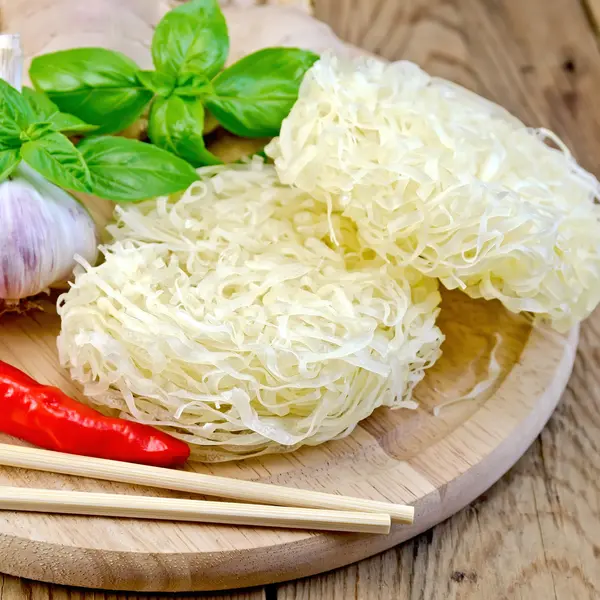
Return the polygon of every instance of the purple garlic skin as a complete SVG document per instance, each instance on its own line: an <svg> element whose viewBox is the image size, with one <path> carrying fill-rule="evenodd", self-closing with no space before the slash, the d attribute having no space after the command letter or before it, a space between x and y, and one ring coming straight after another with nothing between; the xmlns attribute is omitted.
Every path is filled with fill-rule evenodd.
<svg viewBox="0 0 600 600"><path fill-rule="evenodd" d="M38 294L55 285L63 284L71 275L76 264L75 256L80 255L93 265L97 255L97 238L95 224L86 209L68 193L50 183L22 162L9 178L0 184L0 300L10 303Z"/></svg>

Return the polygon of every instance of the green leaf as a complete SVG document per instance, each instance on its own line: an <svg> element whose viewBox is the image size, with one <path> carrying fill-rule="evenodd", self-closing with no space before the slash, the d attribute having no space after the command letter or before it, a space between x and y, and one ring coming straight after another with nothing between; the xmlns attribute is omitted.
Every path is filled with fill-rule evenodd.
<svg viewBox="0 0 600 600"><path fill-rule="evenodd" d="M26 130L21 133L21 139L23 142L34 141L47 136L52 133L56 131L50 122L46 121L43 121L32 124Z"/></svg>
<svg viewBox="0 0 600 600"><path fill-rule="evenodd" d="M137 120L152 97L152 92L143 87L136 75L138 68L134 62L120 53L100 48L79 48L39 56L33 60L29 73L36 88L46 93L51 101L55 103L62 112L74 115L86 123L98 126L97 133L108 133L121 131Z"/></svg>
<svg viewBox="0 0 600 600"><path fill-rule="evenodd" d="M25 86L22 91L22 95L29 105L34 114L36 119L41 121L46 120L51 116L59 112L58 106L51 101L45 93L33 89L29 87Z"/></svg>
<svg viewBox="0 0 600 600"><path fill-rule="evenodd" d="M18 148L22 145L21 137L22 130L15 121L6 115L0 114L0 151Z"/></svg>
<svg viewBox="0 0 600 600"><path fill-rule="evenodd" d="M175 89L173 90L173 94L186 97L203 97L213 93L211 82L204 75L193 73L182 73L177 78Z"/></svg>
<svg viewBox="0 0 600 600"><path fill-rule="evenodd" d="M101 197L119 202L136 201L173 193L187 189L198 178L196 172L187 162L160 148L135 140L118 137L98 137L83 140L79 147L90 171L92 192Z"/></svg>
<svg viewBox="0 0 600 600"><path fill-rule="evenodd" d="M213 80L214 94L205 99L206 105L225 129L239 136L246 137L266 137L278 135L283 120L289 113L297 98L300 84L307 70L318 60L318 56L311 52L293 48L266 48L245 57L224 71Z"/></svg>
<svg viewBox="0 0 600 600"><path fill-rule="evenodd" d="M17 90L4 80L0 78L0 118L12 121L21 129L24 129L32 123L35 119L35 114L25 99Z"/></svg>
<svg viewBox="0 0 600 600"><path fill-rule="evenodd" d="M203 74L210 79L223 68L229 51L229 40L226 22L216 0L192 0L170 11L160 22L156 28L152 43L152 53L155 69L175 76L184 72L194 72Z"/></svg>
<svg viewBox="0 0 600 600"><path fill-rule="evenodd" d="M204 107L199 99L172 96L167 99L157 98L153 103L149 118L148 135L154 144L181 157L196 167L207 165L221 164L223 162L206 149L203 136L204 122Z"/></svg>
<svg viewBox="0 0 600 600"><path fill-rule="evenodd" d="M22 94L27 101L34 112L36 117L40 121L46 121L50 123L56 131L71 133L85 133L97 130L99 126L88 124L73 115L60 112L58 106L49 99L46 94L24 86Z"/></svg>
<svg viewBox="0 0 600 600"><path fill-rule="evenodd" d="M138 71L137 76L141 83L147 88L156 94L162 97L168 97L174 89L176 85L176 77L171 74L154 71Z"/></svg>
<svg viewBox="0 0 600 600"><path fill-rule="evenodd" d="M5 150L0 152L0 182L4 181L13 171L20 162L21 160L19 149L12 149L10 150Z"/></svg>
<svg viewBox="0 0 600 600"><path fill-rule="evenodd" d="M77 117L66 113L59 112L51 116L49 120L55 130L65 133L74 134L83 134L97 131L100 128L96 125L93 125L86 123Z"/></svg>
<svg viewBox="0 0 600 600"><path fill-rule="evenodd" d="M21 147L21 157L27 164L48 180L60 187L85 192L91 192L89 171L81 152L62 134L54 132L39 139L27 142Z"/></svg>

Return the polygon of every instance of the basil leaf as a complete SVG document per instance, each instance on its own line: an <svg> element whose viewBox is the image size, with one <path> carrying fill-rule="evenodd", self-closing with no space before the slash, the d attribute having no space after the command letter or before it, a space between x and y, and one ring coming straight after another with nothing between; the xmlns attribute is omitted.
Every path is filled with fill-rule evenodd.
<svg viewBox="0 0 600 600"><path fill-rule="evenodd" d="M54 132L36 140L27 142L21 147L21 156L28 165L54 184L64 188L85 192L91 192L89 170L81 153L64 135Z"/></svg>
<svg viewBox="0 0 600 600"><path fill-rule="evenodd" d="M319 57L314 53L294 48L266 48L245 57L224 71L213 80L214 94L207 97L205 103L223 127L236 135L244 137L266 137L278 135L283 120L289 113L297 98L300 84L306 72Z"/></svg>
<svg viewBox="0 0 600 600"><path fill-rule="evenodd" d="M11 150L5 150L0 152L0 182L4 181L10 175L20 162L21 160L19 149L13 149Z"/></svg>
<svg viewBox="0 0 600 600"><path fill-rule="evenodd" d="M28 103L35 116L36 119L41 120L46 120L51 116L59 112L59 107L50 100L46 94L28 87L23 87L22 92L23 97Z"/></svg>
<svg viewBox="0 0 600 600"><path fill-rule="evenodd" d="M211 83L204 75L193 73L182 73L177 78L176 86L172 93L179 96L199 97L206 96L213 92Z"/></svg>
<svg viewBox="0 0 600 600"><path fill-rule="evenodd" d="M56 131L73 134L83 134L97 131L100 127L86 123L77 117L66 113L58 112L49 118L49 121Z"/></svg>
<svg viewBox="0 0 600 600"><path fill-rule="evenodd" d="M0 151L18 148L22 145L21 137L22 130L15 121L6 115L0 113Z"/></svg>
<svg viewBox="0 0 600 600"><path fill-rule="evenodd" d="M173 75L185 72L203 73L210 79L223 68L229 51L229 37L226 23L217 0L192 0L170 11L157 25L152 42L152 53L155 69Z"/></svg>
<svg viewBox="0 0 600 600"><path fill-rule="evenodd" d="M120 53L100 48L80 48L43 55L35 58L32 62L29 74L36 88L46 93L62 112L74 115L87 123L98 126L97 133L108 133L121 131L136 121L152 97L152 93L141 85L136 76L138 68L134 62Z"/></svg>
<svg viewBox="0 0 600 600"><path fill-rule="evenodd" d="M35 120L35 114L25 99L17 90L4 80L0 78L0 117L7 119L15 123L20 129L24 129Z"/></svg>
<svg viewBox="0 0 600 600"><path fill-rule="evenodd" d="M187 162L160 148L135 140L118 137L96 137L83 140L79 147L90 171L92 193L101 197L119 202L141 200L174 193L185 189L198 178L196 172Z"/></svg>
<svg viewBox="0 0 600 600"><path fill-rule="evenodd" d="M174 89L176 85L176 77L173 75L156 71L138 71L137 76L140 82L147 88L156 94L163 97L168 97Z"/></svg>
<svg viewBox="0 0 600 600"><path fill-rule="evenodd" d="M206 165L220 164L223 162L206 149L203 135L204 123L204 108L200 100L175 96L166 99L158 98L153 103L149 118L148 131L149 138L154 144L183 158L195 167Z"/></svg>
<svg viewBox="0 0 600 600"><path fill-rule="evenodd" d="M34 113L36 118L40 121L46 121L50 123L56 131L71 133L85 133L97 130L98 126L88 124L73 115L60 112L58 107L42 92L36 91L28 87L24 87L22 92L23 96L29 104Z"/></svg>
<svg viewBox="0 0 600 600"><path fill-rule="evenodd" d="M33 124L28 127L25 131L21 133L21 138L23 142L34 141L53 133L56 131L50 122L46 121L42 121Z"/></svg>

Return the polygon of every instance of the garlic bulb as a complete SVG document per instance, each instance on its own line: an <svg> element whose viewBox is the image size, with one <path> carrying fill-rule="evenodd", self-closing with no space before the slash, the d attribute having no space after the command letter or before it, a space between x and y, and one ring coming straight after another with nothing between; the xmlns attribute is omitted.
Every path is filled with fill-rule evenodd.
<svg viewBox="0 0 600 600"><path fill-rule="evenodd" d="M86 209L70 195L47 181L22 162L7 181L0 184L0 298L8 304L39 293L56 284L64 283L70 276L75 265L74 255L80 255L93 264L96 258L97 244L95 224Z"/></svg>
<svg viewBox="0 0 600 600"><path fill-rule="evenodd" d="M97 254L97 239L94 221L83 205L66 192L49 182L22 162L6 180L0 183L0 309L10 308L21 300L45 291L49 288L66 282L75 267L75 256L79 255L94 264ZM23 55L18 34L0 35L0 77L20 91L21 84Z"/></svg>

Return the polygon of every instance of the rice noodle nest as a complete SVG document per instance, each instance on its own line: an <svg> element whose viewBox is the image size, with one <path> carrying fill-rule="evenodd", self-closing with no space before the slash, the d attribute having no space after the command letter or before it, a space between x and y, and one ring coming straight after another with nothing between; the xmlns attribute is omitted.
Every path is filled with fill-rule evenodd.
<svg viewBox="0 0 600 600"><path fill-rule="evenodd" d="M585 318L600 301L600 205L600 185L597 179L578 165L562 142L550 131L529 129L504 109L455 84L429 75L411 62L385 63L375 59L346 60L326 55L312 67L303 81L298 101L284 122L279 136L267 148L267 154L273 158L281 181L311 194L334 211L351 219L357 226L360 243L396 265L411 265L427 276L439 278L446 287L463 289L469 296L500 300L511 312L529 311L563 331Z"/></svg>
<svg viewBox="0 0 600 600"><path fill-rule="evenodd" d="M129 418L155 425L190 443L193 459L217 461L295 449L304 444L314 445L349 434L358 422L380 406L413 406L412 390L439 355L443 335L435 324L440 298L436 282L413 269L390 265L359 245L355 224L338 215L328 218L324 205L300 190L281 185L274 168L256 160L250 164L200 169L201 179L181 196L117 208L117 224L109 228L114 240L102 249L105 261L94 268L82 261L71 289L58 300L62 326L58 342L60 357L93 403ZM341 246L334 246L328 238L331 226Z"/></svg>

